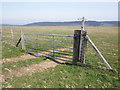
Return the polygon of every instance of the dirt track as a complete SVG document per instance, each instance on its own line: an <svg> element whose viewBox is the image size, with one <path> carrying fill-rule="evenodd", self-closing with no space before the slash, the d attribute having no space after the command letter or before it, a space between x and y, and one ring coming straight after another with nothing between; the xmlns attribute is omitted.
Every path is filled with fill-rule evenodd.
<svg viewBox="0 0 120 90"><path fill-rule="evenodd" d="M20 61L29 59L36 58L36 57L29 54L26 54L19 57L16 57L4 59L3 58L2 63L16 61ZM49 51L45 51L37 54L40 56L44 56L43 55L49 54L53 51L51 50L47 50ZM70 50L68 49L73 47L68 47L70 48L64 48L56 49L56 52Z"/></svg>
<svg viewBox="0 0 120 90"><path fill-rule="evenodd" d="M39 64L33 64L26 67L23 67L17 70L10 70L10 72L2 73L4 74L0 76L1 78L2 76L2 81L3 83L6 78L16 77L20 77L26 75L28 75L29 73L29 75L36 72L42 72L46 70L47 69L56 67L58 64L56 62L50 61L45 61ZM16 61L24 60L29 59L35 58L37 57L28 54L27 55L23 55L20 57L18 57L6 59L3 60L3 63L7 62ZM55 49L59 51L56 52L61 51L65 51L70 49L67 48L63 48L59 49ZM45 52L43 53L43 52L38 54L41 56L47 54L51 53L49 52ZM61 61L56 59L56 61L60 62L61 63L65 63L65 61ZM70 56L65 56L68 57ZM64 58L59 58L62 59ZM49 51L51 51L50 49Z"/></svg>
<svg viewBox="0 0 120 90"><path fill-rule="evenodd" d="M27 54L24 55L20 56L21 57L16 57L4 59L2 61L3 63L7 62L18 61L22 60L20 61L25 60L35 58L37 57Z"/></svg>
<svg viewBox="0 0 120 90"><path fill-rule="evenodd" d="M16 77L22 77L20 76L31 74L37 72L42 72L46 70L46 69L53 68L58 65L56 64L58 63L56 63L52 61L47 61L43 62L39 64L34 64L30 65L27 67L23 67L17 70L12 70L9 72L4 73L3 75L3 79L7 78Z"/></svg>

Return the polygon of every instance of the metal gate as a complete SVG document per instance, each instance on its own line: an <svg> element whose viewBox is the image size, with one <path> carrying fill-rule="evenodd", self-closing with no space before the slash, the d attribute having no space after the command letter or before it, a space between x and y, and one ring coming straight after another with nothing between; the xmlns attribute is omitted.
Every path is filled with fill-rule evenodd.
<svg viewBox="0 0 120 90"><path fill-rule="evenodd" d="M72 62L73 56L73 37L75 36L65 35L49 34L36 34L28 33L24 33L24 42L25 48L27 52L28 53L32 54L36 56L44 56L50 58L64 61L71 62Z"/></svg>
<svg viewBox="0 0 120 90"><path fill-rule="evenodd" d="M27 53L34 54L32 55L39 56L44 56L52 59L65 61L66 62L72 62L73 65L78 65L88 67L90 67L103 69L105 69L97 66L89 65L85 64L85 52L87 44L87 40L93 48L100 57L106 66L107 69L110 70L108 69L112 70L111 66L107 63L106 59L105 59L97 48L91 40L86 33L86 31L80 30L75 30L74 32L74 36L66 35L49 34L39 34L25 33L21 32L21 37L16 45L17 47L21 40L22 49L26 49ZM73 43L74 41L74 45Z"/></svg>

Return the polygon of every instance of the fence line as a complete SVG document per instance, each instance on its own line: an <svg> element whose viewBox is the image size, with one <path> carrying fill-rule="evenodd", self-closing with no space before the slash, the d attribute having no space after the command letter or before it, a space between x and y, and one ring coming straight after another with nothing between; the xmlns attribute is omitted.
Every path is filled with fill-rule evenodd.
<svg viewBox="0 0 120 90"><path fill-rule="evenodd" d="M6 29L2 30L4 29L0 30L3 32L1 33L0 31L0 39L1 39L5 42L11 44L12 46L16 46L16 44L18 41L20 37L20 29L19 31L14 29L4 30Z"/></svg>

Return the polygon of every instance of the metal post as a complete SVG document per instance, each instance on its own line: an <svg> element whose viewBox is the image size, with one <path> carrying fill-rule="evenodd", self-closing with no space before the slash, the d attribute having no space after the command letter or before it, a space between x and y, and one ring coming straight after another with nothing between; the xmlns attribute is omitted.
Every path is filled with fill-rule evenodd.
<svg viewBox="0 0 120 90"><path fill-rule="evenodd" d="M37 51L36 52L38 57L39 54L39 50L38 52L39 48L39 43L37 43ZM37 35L37 38L39 38L39 35ZM39 42L39 40L36 41Z"/></svg>
<svg viewBox="0 0 120 90"><path fill-rule="evenodd" d="M84 30L85 24L85 19L86 18L82 17L82 23L81 30Z"/></svg>
<svg viewBox="0 0 120 90"><path fill-rule="evenodd" d="M53 36L53 58L55 53L54 50L54 34Z"/></svg>

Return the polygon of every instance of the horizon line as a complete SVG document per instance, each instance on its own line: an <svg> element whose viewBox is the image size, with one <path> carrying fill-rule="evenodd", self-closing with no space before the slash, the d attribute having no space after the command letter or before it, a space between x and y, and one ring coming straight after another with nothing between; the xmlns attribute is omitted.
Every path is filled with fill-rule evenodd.
<svg viewBox="0 0 120 90"><path fill-rule="evenodd" d="M38 21L35 22L31 22L23 24L14 24L2 23L0 25L6 25L4 24L9 25L24 25L33 23L37 23L42 22L42 23L46 22L50 23L48 22L76 22L77 21L82 22L78 20L72 20L74 21L70 20L72 21L40 21L36 22ZM102 21L98 20L100 21L97 20L96 22L104 22L109 21L107 22L114 21L119 22L120 20L103 20L105 21L101 20ZM87 20L90 21L96 21L94 20ZM87 22L86 20L85 22Z"/></svg>

